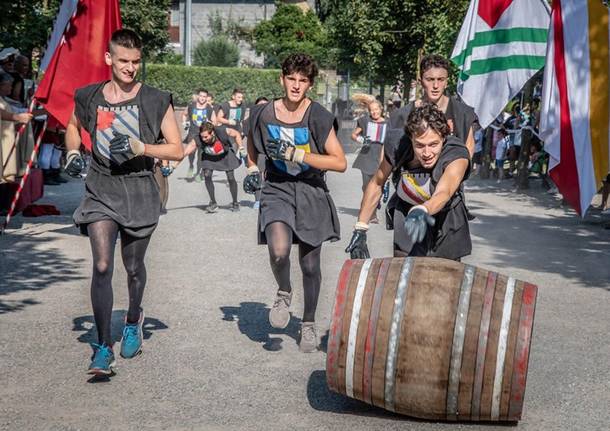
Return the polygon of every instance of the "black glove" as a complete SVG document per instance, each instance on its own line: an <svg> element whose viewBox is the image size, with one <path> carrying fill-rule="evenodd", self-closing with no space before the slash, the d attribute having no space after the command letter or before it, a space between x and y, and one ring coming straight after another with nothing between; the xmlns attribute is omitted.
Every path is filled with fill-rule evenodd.
<svg viewBox="0 0 610 431"><path fill-rule="evenodd" d="M64 169L67 174L72 177L79 177L81 173L85 166L84 160L78 150L73 150L68 152L66 165Z"/></svg>
<svg viewBox="0 0 610 431"><path fill-rule="evenodd" d="M405 220L405 230L414 243L419 243L425 238L428 226L434 226L436 219L427 213L423 206L419 205L412 208L409 212Z"/></svg>
<svg viewBox="0 0 610 431"><path fill-rule="evenodd" d="M251 173L244 178L243 185L243 189L245 193L250 194L254 194L261 189L261 176L260 172L256 171Z"/></svg>
<svg viewBox="0 0 610 431"><path fill-rule="evenodd" d="M114 131L113 136L109 143L109 151L120 164L137 156L143 155L144 151L144 144L136 139L131 138L127 135Z"/></svg>
<svg viewBox="0 0 610 431"><path fill-rule="evenodd" d="M288 141L282 139L278 140L269 139L266 148L269 155L272 159L285 160L292 160L292 156L294 153L295 145Z"/></svg>
<svg viewBox="0 0 610 431"><path fill-rule="evenodd" d="M366 240L366 230L355 229L353 233L352 237L348 245L345 250L346 253L350 253L350 259L366 259L370 258Z"/></svg>
<svg viewBox="0 0 610 431"><path fill-rule="evenodd" d="M386 181L383 188L382 199L383 203L387 203L389 199L390 189L390 185L389 181Z"/></svg>

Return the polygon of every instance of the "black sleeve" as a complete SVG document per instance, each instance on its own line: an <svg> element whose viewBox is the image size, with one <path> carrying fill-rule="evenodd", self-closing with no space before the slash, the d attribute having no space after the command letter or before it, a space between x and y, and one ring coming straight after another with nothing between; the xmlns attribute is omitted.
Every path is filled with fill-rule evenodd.
<svg viewBox="0 0 610 431"><path fill-rule="evenodd" d="M260 117L263 111L269 104L263 104L252 107L250 112L250 116L248 118L247 123L249 123L249 126L252 137L252 142L256 150L260 154L265 154L265 146L262 140L262 136L259 127L260 121Z"/></svg>
<svg viewBox="0 0 610 431"><path fill-rule="evenodd" d="M406 135L402 129L390 129L386 132L386 136L383 144L384 158L394 169L401 160L403 160L403 164L412 160L413 156L413 151L410 138Z"/></svg>
<svg viewBox="0 0 610 431"><path fill-rule="evenodd" d="M159 90L152 87L144 86L142 90L146 89L142 96L143 105L148 109L143 110L146 114L148 123L154 136L158 139L162 139L161 124L164 116L170 106L173 106L173 98L171 93Z"/></svg>
<svg viewBox="0 0 610 431"><path fill-rule="evenodd" d="M463 181L468 178L470 171L470 156L468 150L460 139L449 136L446 143L445 143L438 162L433 171L434 180L438 182L439 181L447 166L455 160L462 159L469 161L469 166L464 176Z"/></svg>
<svg viewBox="0 0 610 431"><path fill-rule="evenodd" d="M90 105L96 92L105 83L97 83L76 90L74 97L75 105L74 112L82 128L83 128L92 135L95 127L95 118L91 118L90 111L91 113L91 107Z"/></svg>
<svg viewBox="0 0 610 431"><path fill-rule="evenodd" d="M311 111L308 125L312 135L315 144L320 154L326 154L325 147L326 142L330 133L331 129L338 130L338 124L333 114L332 114L321 105L316 102L312 102Z"/></svg>
<svg viewBox="0 0 610 431"><path fill-rule="evenodd" d="M220 105L218 111L223 111L224 117L226 119L228 119L230 111L230 107L228 103L226 102L221 104Z"/></svg>

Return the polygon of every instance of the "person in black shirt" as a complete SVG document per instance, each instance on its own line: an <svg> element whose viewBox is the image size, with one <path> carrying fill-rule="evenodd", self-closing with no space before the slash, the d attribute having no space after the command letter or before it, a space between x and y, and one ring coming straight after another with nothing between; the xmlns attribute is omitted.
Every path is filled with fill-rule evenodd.
<svg viewBox="0 0 610 431"><path fill-rule="evenodd" d="M393 171L398 171L401 177L395 194L398 200L394 218L394 253L395 257L412 256L431 256L457 260L471 253L471 242L468 224L468 217L461 188L462 183L468 176L470 168L470 156L462 142L451 134L445 115L436 105L427 103L415 108L408 116L406 127L410 140L402 140L396 149L386 149L384 159L375 176L366 189L352 238L346 250L352 258L370 258L366 240L367 222L375 209L381 195L383 185Z"/></svg>

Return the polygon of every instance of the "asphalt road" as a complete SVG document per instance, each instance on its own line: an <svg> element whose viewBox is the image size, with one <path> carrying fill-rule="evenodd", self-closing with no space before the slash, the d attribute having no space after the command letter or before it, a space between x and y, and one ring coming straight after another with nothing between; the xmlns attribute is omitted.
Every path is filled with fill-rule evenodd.
<svg viewBox="0 0 610 431"><path fill-rule="evenodd" d="M207 198L203 184L185 182L186 162L172 175L168 214L162 217L147 254L148 283L144 301L146 316L144 353L131 361L118 358L117 374L108 381L90 383L85 373L91 351L89 343L96 339L89 299L90 253L88 242L70 223L84 186L79 180L48 189L43 202L55 204L63 215L35 219L15 218L12 228L0 241L0 429L15 430L215 430L349 429L354 430L507 430L507 426L426 422L396 415L329 392L325 383L325 353L301 354L295 344L302 310L302 294L297 261L293 260L295 295L292 320L286 330L271 329L266 316L276 289L269 266L266 247L256 245L256 211L251 208L252 199L240 192L242 208L238 214L228 211L230 200L223 173L214 174L220 211L211 215L203 211ZM535 283L539 292L523 421L517 427L522 430L610 430L610 230L604 230L599 211L582 220L535 184L529 194L514 194L510 184L470 180L466 198L477 218L471 226L475 251L465 261ZM317 316L317 328L322 335L328 327L335 285L360 200L360 172L350 169L344 174L329 174L329 183L342 223L342 240L323 249L323 286ZM113 334L119 339L126 306L126 277L117 251L114 281L115 305ZM369 244L374 257L391 255L391 234L380 225L372 227ZM240 182L244 175L243 167L236 173Z"/></svg>

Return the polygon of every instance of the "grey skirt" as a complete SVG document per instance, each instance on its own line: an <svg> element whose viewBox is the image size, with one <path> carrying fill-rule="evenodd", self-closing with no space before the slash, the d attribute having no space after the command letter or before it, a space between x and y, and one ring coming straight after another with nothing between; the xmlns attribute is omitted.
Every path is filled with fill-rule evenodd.
<svg viewBox="0 0 610 431"><path fill-rule="evenodd" d="M374 175L378 169L381 161L381 155L383 148L383 144L376 142L370 144L362 147L360 152L353 163L353 168L361 170L365 175Z"/></svg>
<svg viewBox="0 0 610 431"><path fill-rule="evenodd" d="M339 221L334 203L323 181L315 182L306 182L294 179L278 180L272 176L266 179L261 192L259 218L258 222L259 244L267 244L265 229L268 224L279 221L289 225L293 232L293 243L305 243L316 247L327 241L338 241L340 237L340 228Z"/></svg>
<svg viewBox="0 0 610 431"><path fill-rule="evenodd" d="M201 163L202 170L203 169L222 171L231 171L237 169L241 163L232 148L226 151L226 152L218 156L208 155L201 148L200 152L202 156Z"/></svg>
<svg viewBox="0 0 610 431"><path fill-rule="evenodd" d="M114 220L119 226L122 231L133 237L143 238L151 235L157 226L161 205L158 185L154 178L152 171L145 171L124 175L106 175L99 172L94 169L90 169L85 182L86 188L84 197L73 215L74 222L79 227L82 234L87 235L87 224L102 220Z"/></svg>

